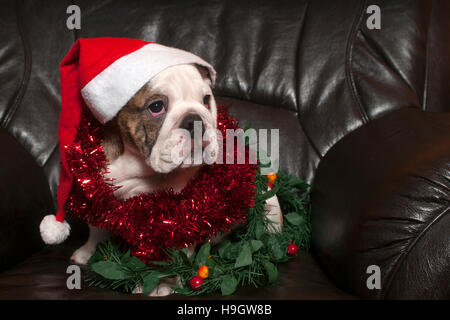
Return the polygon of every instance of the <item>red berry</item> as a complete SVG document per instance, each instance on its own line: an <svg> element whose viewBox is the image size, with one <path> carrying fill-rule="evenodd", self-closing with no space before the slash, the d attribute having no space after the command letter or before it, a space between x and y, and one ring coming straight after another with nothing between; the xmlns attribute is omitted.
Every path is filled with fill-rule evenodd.
<svg viewBox="0 0 450 320"><path fill-rule="evenodd" d="M202 289L202 285L204 282L203 278L202 278L199 276L195 276L191 278L190 283L191 288L195 290L199 290Z"/></svg>
<svg viewBox="0 0 450 320"><path fill-rule="evenodd" d="M291 255L295 255L298 251L298 246L295 244L292 243L288 245L287 250L288 254Z"/></svg>

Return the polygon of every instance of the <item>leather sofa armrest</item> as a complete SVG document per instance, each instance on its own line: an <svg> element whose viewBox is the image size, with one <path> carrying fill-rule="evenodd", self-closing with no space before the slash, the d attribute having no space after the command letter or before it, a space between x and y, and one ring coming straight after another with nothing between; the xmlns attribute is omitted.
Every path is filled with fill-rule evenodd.
<svg viewBox="0 0 450 320"><path fill-rule="evenodd" d="M326 272L339 287L360 297L376 299L441 299L450 297L450 113L425 113L415 109L407 108L393 112L366 125L349 134L331 148L320 164L312 188L312 238L313 252ZM372 265L380 267L380 289L367 287L367 282L376 286L376 271L366 269Z"/></svg>
<svg viewBox="0 0 450 320"><path fill-rule="evenodd" d="M0 163L0 271L6 269L40 249L43 245L39 232L40 221L45 214L55 212L49 187L42 168L37 165L33 158L13 136L4 129L0 129L0 146L1 150Z"/></svg>

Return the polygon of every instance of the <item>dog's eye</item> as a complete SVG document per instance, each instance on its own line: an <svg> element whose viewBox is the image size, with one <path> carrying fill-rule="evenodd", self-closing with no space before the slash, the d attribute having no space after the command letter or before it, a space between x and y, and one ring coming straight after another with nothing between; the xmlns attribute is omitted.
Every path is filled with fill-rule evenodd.
<svg viewBox="0 0 450 320"><path fill-rule="evenodd" d="M208 94L204 96L203 99L203 104L208 107L209 107L209 106L211 95Z"/></svg>
<svg viewBox="0 0 450 320"><path fill-rule="evenodd" d="M149 105L148 109L153 117L156 117L164 113L165 111L165 106L163 101L162 100L158 100L158 101L153 102Z"/></svg>

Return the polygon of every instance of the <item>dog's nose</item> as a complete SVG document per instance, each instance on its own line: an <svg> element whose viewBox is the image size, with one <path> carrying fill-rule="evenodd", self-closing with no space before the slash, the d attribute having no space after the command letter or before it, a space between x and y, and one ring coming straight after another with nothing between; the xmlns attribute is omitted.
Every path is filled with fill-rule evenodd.
<svg viewBox="0 0 450 320"><path fill-rule="evenodd" d="M202 130L201 134L203 134L204 130L204 126L203 122L201 118L198 114L189 114L183 119L181 123L180 128L184 129L190 132L191 136L193 136L194 132L195 124L197 122L201 123L201 130Z"/></svg>

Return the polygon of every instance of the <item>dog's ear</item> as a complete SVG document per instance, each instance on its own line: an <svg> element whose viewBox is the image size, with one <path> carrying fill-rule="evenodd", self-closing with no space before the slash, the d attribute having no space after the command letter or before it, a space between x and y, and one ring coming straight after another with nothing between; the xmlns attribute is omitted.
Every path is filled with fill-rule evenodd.
<svg viewBox="0 0 450 320"><path fill-rule="evenodd" d="M210 87L213 88L213 85L211 77L208 69L204 67L199 65L195 65L199 71L204 81L207 82Z"/></svg>
<svg viewBox="0 0 450 320"><path fill-rule="evenodd" d="M120 131L119 127L117 123L117 118L114 119L107 123L103 128L104 138L102 144L107 162L111 162L118 158L124 151L124 146L120 135Z"/></svg>

